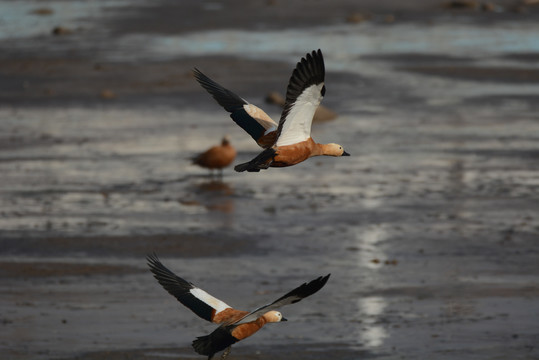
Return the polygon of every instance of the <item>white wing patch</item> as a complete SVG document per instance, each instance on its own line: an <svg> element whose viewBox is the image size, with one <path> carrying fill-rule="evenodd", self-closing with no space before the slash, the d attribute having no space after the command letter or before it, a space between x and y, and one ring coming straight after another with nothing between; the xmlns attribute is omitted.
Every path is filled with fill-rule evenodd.
<svg viewBox="0 0 539 360"><path fill-rule="evenodd" d="M203 290L199 288L193 288L189 290L193 296L207 304L216 310L216 314L217 313L227 308L231 307L222 301L212 296Z"/></svg>
<svg viewBox="0 0 539 360"><path fill-rule="evenodd" d="M305 89L298 97L287 115L280 135L276 144L278 146L283 146L295 144L307 140L310 136L313 117L316 110L322 99L321 91L324 85L323 82L317 85L312 85Z"/></svg>
<svg viewBox="0 0 539 360"><path fill-rule="evenodd" d="M254 105L248 103L243 106L244 110L246 111L248 115L255 119L259 124L263 126L267 134L269 130L274 131L277 127L277 123L266 113L261 109Z"/></svg>

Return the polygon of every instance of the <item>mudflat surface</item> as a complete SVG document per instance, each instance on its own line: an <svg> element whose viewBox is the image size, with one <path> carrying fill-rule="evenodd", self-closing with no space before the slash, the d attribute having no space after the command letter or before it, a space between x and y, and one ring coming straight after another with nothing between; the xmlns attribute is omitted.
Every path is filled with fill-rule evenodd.
<svg viewBox="0 0 539 360"><path fill-rule="evenodd" d="M0 6L0 352L5 359L199 359L189 343L212 329L160 288L147 269L145 254L156 252L168 268L231 305L247 310L271 301L304 282L331 272L327 287L301 303L281 309L289 322L271 325L234 346L229 359L539 359L539 40L539 6L530 1L502 1L498 3L409 1L405 2L343 1L325 2L281 1L219 2L61 1L4 1ZM215 144L227 133L238 151L237 164L256 155L259 149L197 83L190 74L194 66L278 119L280 108L263 100L270 91L284 92L294 64L306 53L320 47L325 55L327 92L323 104L340 115L335 120L312 125L315 141L341 143L351 158L314 158L294 167L244 175L227 168L222 178L208 176L207 171L190 165L189 158Z"/></svg>

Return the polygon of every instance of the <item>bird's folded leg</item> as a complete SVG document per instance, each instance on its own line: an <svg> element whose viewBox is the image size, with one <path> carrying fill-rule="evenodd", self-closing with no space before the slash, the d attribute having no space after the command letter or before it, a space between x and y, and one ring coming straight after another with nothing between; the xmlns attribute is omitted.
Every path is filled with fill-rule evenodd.
<svg viewBox="0 0 539 360"><path fill-rule="evenodd" d="M224 350L224 351L221 356L221 360L225 360L230 353L231 351L231 346L230 346L228 347Z"/></svg>

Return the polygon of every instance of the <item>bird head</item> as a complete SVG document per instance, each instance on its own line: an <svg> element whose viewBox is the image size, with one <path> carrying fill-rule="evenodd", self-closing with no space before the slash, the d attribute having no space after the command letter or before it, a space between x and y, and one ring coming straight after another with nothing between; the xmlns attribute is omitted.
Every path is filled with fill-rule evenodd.
<svg viewBox="0 0 539 360"><path fill-rule="evenodd" d="M267 322L276 322L287 321L287 319L283 317L281 313L277 311L269 311L263 315Z"/></svg>
<svg viewBox="0 0 539 360"><path fill-rule="evenodd" d="M339 157L342 156L350 156L350 154L346 152L342 146L338 144L332 143L330 143L325 145L324 150L324 155Z"/></svg>

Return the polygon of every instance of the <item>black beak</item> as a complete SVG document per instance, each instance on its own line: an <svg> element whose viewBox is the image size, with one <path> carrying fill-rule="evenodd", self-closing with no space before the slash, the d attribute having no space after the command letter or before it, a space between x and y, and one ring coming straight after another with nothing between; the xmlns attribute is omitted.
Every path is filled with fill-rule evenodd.
<svg viewBox="0 0 539 360"><path fill-rule="evenodd" d="M288 321L286 318L282 317L281 320L282 321Z"/></svg>
<svg viewBox="0 0 539 360"><path fill-rule="evenodd" d="M345 151L344 150L342 156L350 156L350 154Z"/></svg>

